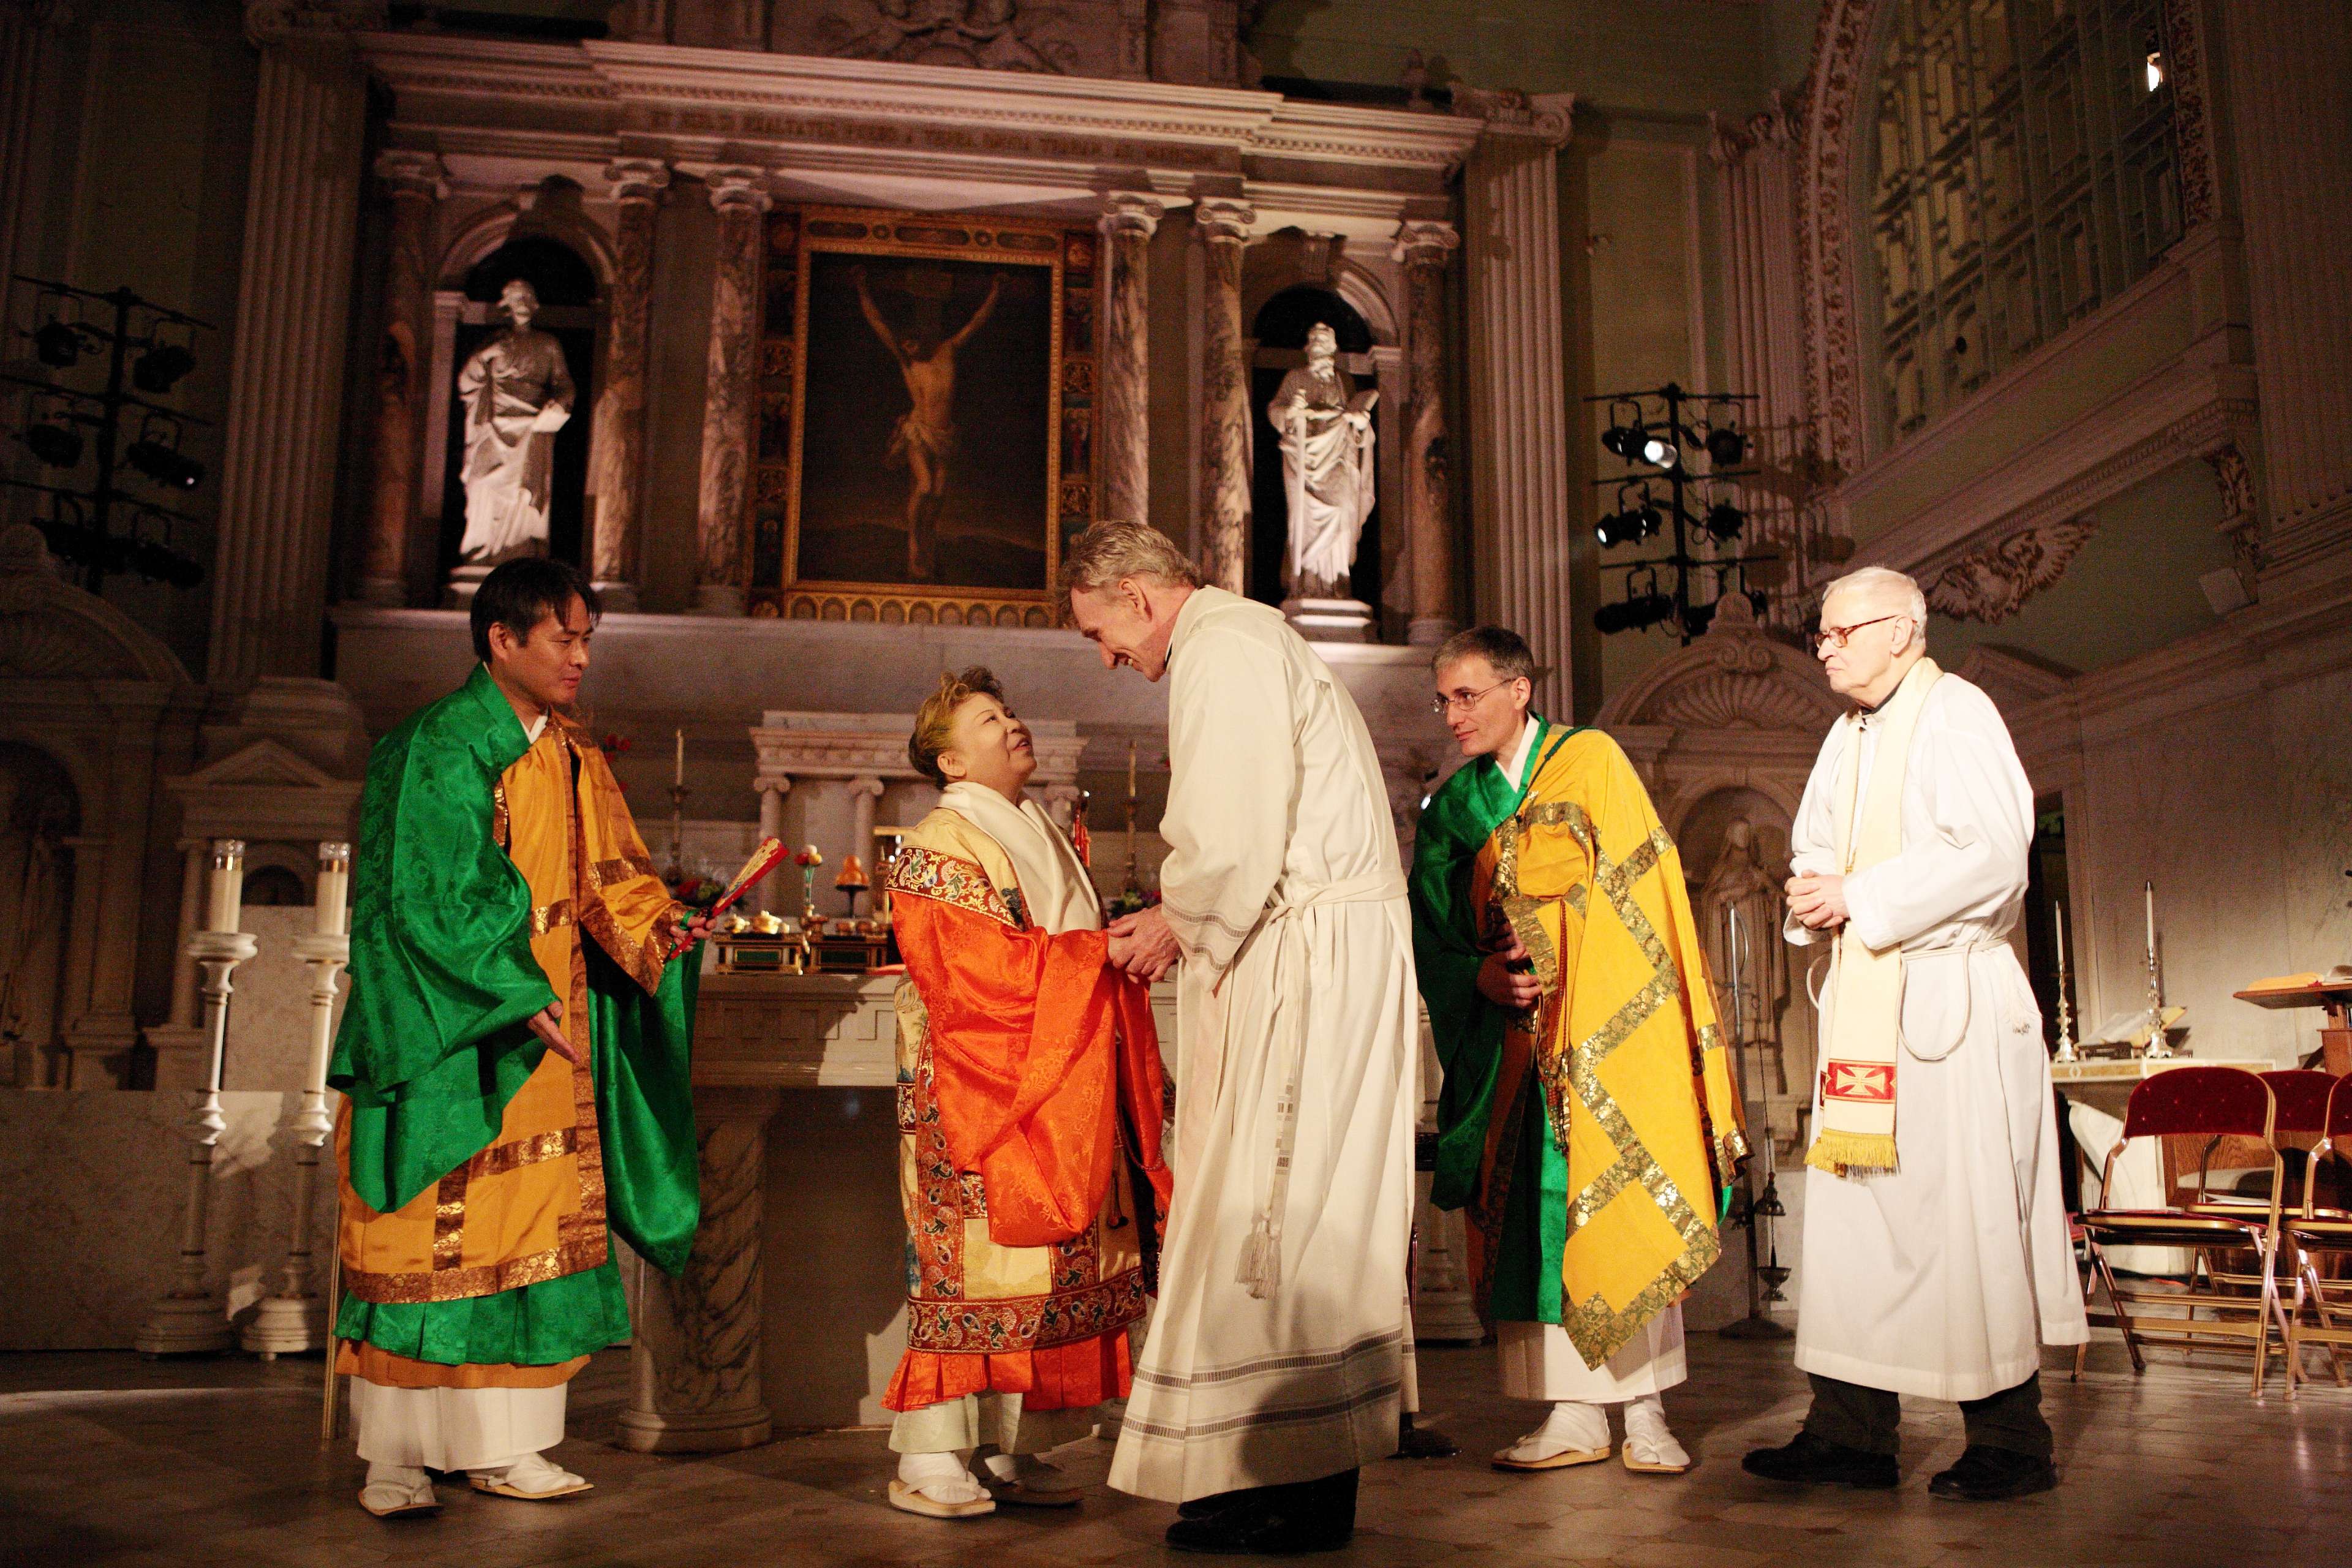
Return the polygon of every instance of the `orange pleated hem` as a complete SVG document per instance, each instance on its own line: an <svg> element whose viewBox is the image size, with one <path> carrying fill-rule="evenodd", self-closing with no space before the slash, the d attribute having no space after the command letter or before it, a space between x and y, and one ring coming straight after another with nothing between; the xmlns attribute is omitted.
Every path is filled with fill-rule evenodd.
<svg viewBox="0 0 2352 1568"><path fill-rule="evenodd" d="M1060 1345L1007 1353L937 1352L908 1350L903 1357L880 1403L893 1411L910 1411L982 1393L1022 1394L1024 1410L1041 1411L1087 1408L1129 1394L1132 1382L1128 1331L1122 1330Z"/></svg>
<svg viewBox="0 0 2352 1568"><path fill-rule="evenodd" d="M366 1342L338 1341L336 1373L356 1375L378 1385L404 1388L546 1388L566 1384L589 1363L586 1355L546 1366L496 1363L442 1364L404 1357Z"/></svg>

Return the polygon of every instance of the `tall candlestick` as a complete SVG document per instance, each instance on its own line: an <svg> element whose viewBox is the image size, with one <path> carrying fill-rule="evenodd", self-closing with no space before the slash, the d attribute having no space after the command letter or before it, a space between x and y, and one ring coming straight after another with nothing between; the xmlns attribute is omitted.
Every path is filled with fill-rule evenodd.
<svg viewBox="0 0 2352 1568"><path fill-rule="evenodd" d="M212 841L207 931L225 932L236 931L241 916L242 861L246 847L243 840L226 838Z"/></svg>
<svg viewBox="0 0 2352 1568"><path fill-rule="evenodd" d="M2063 907L2053 898L2053 929L2056 945L2057 994L2056 1002L2059 1037L2054 1060L2072 1063L2078 1058L2071 1031L2071 1012L2067 993L2068 969Z"/></svg>
<svg viewBox="0 0 2352 1568"><path fill-rule="evenodd" d="M683 770L685 749L683 729L679 728L675 731L675 755L673 786L683 786Z"/></svg>
<svg viewBox="0 0 2352 1568"><path fill-rule="evenodd" d="M1138 793L1138 752L1137 742L1130 740L1128 776L1128 793L1130 803L1134 801Z"/></svg>
<svg viewBox="0 0 2352 1568"><path fill-rule="evenodd" d="M2157 945L2152 882L2144 883L2146 929L2146 945L2148 961L2152 973L2156 959Z"/></svg>
<svg viewBox="0 0 2352 1568"><path fill-rule="evenodd" d="M345 842L323 842L319 847L319 866L316 902L316 932L320 935L338 936L347 933L347 900L350 869L351 846Z"/></svg>

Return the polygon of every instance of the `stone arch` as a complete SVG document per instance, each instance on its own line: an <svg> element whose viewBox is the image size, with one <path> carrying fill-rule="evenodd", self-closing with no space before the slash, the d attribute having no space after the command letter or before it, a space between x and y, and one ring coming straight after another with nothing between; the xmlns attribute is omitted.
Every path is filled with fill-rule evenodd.
<svg viewBox="0 0 2352 1568"><path fill-rule="evenodd" d="M190 675L169 647L110 603L63 583L37 528L21 522L0 531L0 679L111 679L154 681L172 686L192 685Z"/></svg>
<svg viewBox="0 0 2352 1568"><path fill-rule="evenodd" d="M445 245L435 274L436 289L462 292L468 273L512 238L535 234L563 244L582 258L596 275L600 301L610 295L618 268L611 235L585 213L578 186L555 175L525 195L491 205L472 216Z"/></svg>
<svg viewBox="0 0 2352 1568"><path fill-rule="evenodd" d="M1364 266L1343 258L1334 266L1330 287L1366 321L1376 345L1393 348L1402 342L1397 311L1379 277Z"/></svg>
<svg viewBox="0 0 2352 1568"><path fill-rule="evenodd" d="M1706 636L1661 660L1602 706L1594 723L1612 731L1637 726L1709 731L1749 730L1804 734L1817 740L1843 709L1809 658L1762 630L1745 597L1734 595L1724 597Z"/></svg>

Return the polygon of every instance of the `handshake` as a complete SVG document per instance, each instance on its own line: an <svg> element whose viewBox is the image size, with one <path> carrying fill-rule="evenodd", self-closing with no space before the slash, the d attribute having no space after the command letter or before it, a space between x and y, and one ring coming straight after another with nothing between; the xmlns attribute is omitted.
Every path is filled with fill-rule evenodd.
<svg viewBox="0 0 2352 1568"><path fill-rule="evenodd" d="M1154 907L1118 918L1108 926L1108 963L1140 983L1150 984L1169 973L1183 954L1161 909Z"/></svg>

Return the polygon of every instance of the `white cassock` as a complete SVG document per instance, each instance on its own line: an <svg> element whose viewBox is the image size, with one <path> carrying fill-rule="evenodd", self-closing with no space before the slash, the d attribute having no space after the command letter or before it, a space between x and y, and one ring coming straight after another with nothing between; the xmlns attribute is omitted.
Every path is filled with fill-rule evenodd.
<svg viewBox="0 0 2352 1568"><path fill-rule="evenodd" d="M1412 1223L1417 1002L1400 854L1374 746L1350 696L1276 609L1203 587L1179 612L1170 650L1171 788L1161 830L1171 849L1161 873L1163 910L1185 952L1180 981L1174 1184L1158 1307L1135 1378L1109 1478L1115 1489L1168 1502L1328 1476L1393 1453L1410 1373L1405 1264ZM1272 1215L1272 1247L1252 1247ZM1286 1142L1287 1180L1276 1173Z"/></svg>
<svg viewBox="0 0 2352 1568"><path fill-rule="evenodd" d="M2008 937L2021 914L2034 816L2032 793L2000 714L1981 689L1946 672L1926 698L1905 773L1899 854L1846 878L1844 893L1854 931L1874 952L1899 944L1906 953L1902 1050L1896 1074L1897 1172L1849 1177L1808 1169L1796 1357L1800 1369L1861 1385L1944 1400L1976 1400L2021 1384L2041 1367L2040 1345L2076 1345L2089 1337L2063 1202L2051 1076L2039 1009ZM1797 875L1836 871L1832 805L1849 726L1838 724L1824 743L1792 828L1792 868ZM1867 790L1877 731L1863 725L1857 799ZM1822 940L1790 916L1785 934L1800 946Z"/></svg>

